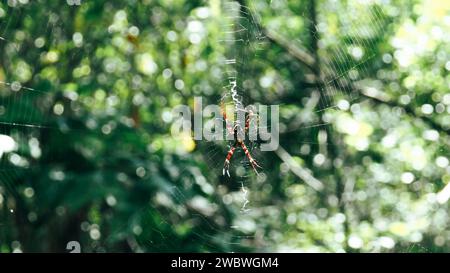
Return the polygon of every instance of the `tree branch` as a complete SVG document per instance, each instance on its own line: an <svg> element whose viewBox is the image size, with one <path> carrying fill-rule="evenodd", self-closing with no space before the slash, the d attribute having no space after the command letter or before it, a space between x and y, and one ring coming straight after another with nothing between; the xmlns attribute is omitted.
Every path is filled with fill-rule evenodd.
<svg viewBox="0 0 450 273"><path fill-rule="evenodd" d="M313 70L316 62L312 55L296 46L291 43L283 37L277 33L268 29L263 28L261 27L262 32L263 32L270 42L277 45L281 48L286 51L292 56L294 56L296 60L300 61L303 65L307 66L309 69Z"/></svg>
<svg viewBox="0 0 450 273"><path fill-rule="evenodd" d="M308 171L301 167L299 163L296 161L294 159L283 147L279 146L277 150L275 150L275 154L285 163L287 164L292 172L315 190L317 191L321 191L324 187L323 183L310 174Z"/></svg>

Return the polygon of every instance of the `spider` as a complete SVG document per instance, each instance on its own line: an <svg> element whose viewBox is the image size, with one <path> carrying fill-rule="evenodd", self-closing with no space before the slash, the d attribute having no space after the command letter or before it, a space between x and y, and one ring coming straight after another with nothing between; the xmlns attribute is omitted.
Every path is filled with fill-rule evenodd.
<svg viewBox="0 0 450 273"><path fill-rule="evenodd" d="M249 131L250 119L256 114L251 110L246 111L248 114L246 119L244 128L242 128L242 125L239 120L231 122L227 117L226 111L222 102L222 115L227 127L228 132L234 136L234 142L227 154L224 164L223 170L223 174L225 177L225 173L230 177L229 169L230 165L230 161L236 149L240 147L242 148L256 174L258 174L257 168L262 168L257 162L251 155L247 147L244 142L245 133ZM245 111L245 110L236 107L235 111Z"/></svg>

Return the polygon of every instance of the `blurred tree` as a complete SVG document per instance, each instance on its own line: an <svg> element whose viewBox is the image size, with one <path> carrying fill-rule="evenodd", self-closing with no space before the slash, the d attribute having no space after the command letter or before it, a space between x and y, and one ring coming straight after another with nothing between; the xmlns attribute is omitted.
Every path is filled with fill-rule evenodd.
<svg viewBox="0 0 450 273"><path fill-rule="evenodd" d="M392 1L337 1L321 0L299 1L240 1L239 21L247 36L243 45L227 49L223 39L223 28L230 10L224 1L142 0L68 2L42 1L2 1L0 8L0 251L62 252L69 241L80 241L82 252L202 251L392 251L449 251L448 202L450 195L449 139L450 117L450 46L447 33L450 29L450 5L440 0ZM220 64L229 50L244 60L239 68L241 92L246 103L280 104L280 148L273 152L254 152L265 170L255 177L241 153L236 155L230 180L220 175L227 149L226 142L194 141L190 135L171 136L172 108L182 103L193 107L194 96L202 96L204 104L220 102L225 81ZM249 192L247 210L242 211L243 185Z"/></svg>

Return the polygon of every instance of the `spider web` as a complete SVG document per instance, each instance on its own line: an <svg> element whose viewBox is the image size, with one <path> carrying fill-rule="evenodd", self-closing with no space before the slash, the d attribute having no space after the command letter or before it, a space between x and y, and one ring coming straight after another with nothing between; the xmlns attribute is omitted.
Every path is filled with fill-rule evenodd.
<svg viewBox="0 0 450 273"><path fill-rule="evenodd" d="M215 103L224 105L229 121L233 123L236 117L236 104L231 97L234 91L238 101L245 107L255 102L248 96L248 91L254 88L253 83L247 79L247 75L255 74L257 68L250 63L255 61L264 38L258 24L259 19L251 9L234 1L222 1L220 8L220 19L217 24L221 30L219 42L220 46L214 50L222 53L217 62L220 69L219 78L222 85L217 87L221 90L220 99ZM231 205L232 199L235 206L240 207L240 213L245 214L251 212L249 197L250 193L249 184L256 179L262 182L265 180L264 167L264 161L258 146L258 142L248 140L248 136L245 136L245 143L252 156L262 168L257 176L248 159L245 155L241 147L237 147L230 161L230 172L233 177L223 176L219 177L221 181L230 191L224 199L227 205ZM234 145L234 141L216 141L212 143L202 143L206 148L205 158L216 174L222 174L223 165L228 151ZM231 229L241 230L240 224L232 224ZM223 132L226 137L227 131Z"/></svg>
<svg viewBox="0 0 450 273"><path fill-rule="evenodd" d="M74 135L78 133L61 115L69 105L63 103L54 96L65 87L49 78L35 77L33 72L40 69L34 60L43 59L49 63L57 58L69 61L75 60L93 48L82 45L66 55L56 56L50 49L74 34L62 16L58 16L52 11L38 15L48 19L45 25L36 26L34 33L22 33L13 29L27 20L33 20L32 7L43 3L10 0L0 5L4 13L0 18L0 52L4 52L0 64L0 135L9 136L15 141L9 150L2 155L0 165L1 195L8 213L0 227L13 219L15 212L14 199L18 200L22 192L30 192L30 183L27 179L28 170L40 167L38 158L42 152L43 138L49 134ZM234 222L224 229L220 223L223 219L205 216L212 212L200 210L206 206L203 199L193 199L186 194L182 186L169 187L154 196L152 202L130 216L129 222L120 224L105 240L125 239L133 251L189 251L171 240L173 222L199 223L194 231L196 235L189 243L203 244L210 250L220 251L219 244L230 245L230 251L238 246L247 247L256 239L270 242L269 238L257 238L255 231L260 209L257 204L258 186L269 183L263 169L270 168L256 142L248 145L249 151L263 168L262 174L256 176L241 149L236 150L232 160L232 179L220 178L222 188L215 193L224 201L213 206L229 206L239 212ZM361 19L361 15L339 16L344 30L349 33L348 47L335 44L323 34L328 30L320 23L314 26L314 32L310 33L319 40L323 74L323 84L318 93L307 90L298 90L312 95L305 95L301 107L305 109L298 117L285 122L289 125L281 129L281 134L299 133L309 139L311 134L317 135L324 127L332 126L326 111L339 110L347 111L360 98L351 85L367 86L363 79L369 74L368 63L374 60L375 52L364 52L364 48L374 48L375 42L370 39L374 32L382 31L381 21L382 13L377 7L368 11L362 23L355 19ZM251 76L262 77L258 61L260 55L270 43L261 28L263 22L256 14L267 5L276 6L277 1L249 1L247 7L234 2L226 1L221 8L220 24L223 28L223 48L216 51L224 53L217 61L221 67L218 89L223 90L216 102L230 103L226 93L230 88L230 78L236 79L238 92L244 105L270 101L270 92L256 92L260 87ZM205 152L203 157L209 167L220 177L229 142L203 143ZM322 141L300 142L305 155L318 150L310 147L324 145ZM209 178L201 175L200 171L193 170L198 173L198 178L190 177L188 183L206 185ZM58 93L72 101L74 95L70 88ZM88 233L97 229L94 225L87 223L81 228ZM298 48L306 47L301 40L294 39L291 43ZM27 53L29 47L41 49L37 56ZM32 212L26 217L32 222L36 219L36 213ZM103 249L94 243L92 249L99 251L115 251ZM337 8L337 1L330 1L327 8ZM274 80L271 84L282 89L286 87ZM291 106L280 103L281 112ZM150 241L143 239L148 237L155 238ZM130 231L137 236L129 236Z"/></svg>
<svg viewBox="0 0 450 273"><path fill-rule="evenodd" d="M305 13L302 17L307 23L313 25L309 35L318 41L318 50L298 39L294 39L286 43L281 39L280 44L286 47L287 51L303 50L310 52L318 51L319 55L321 76L313 80L319 84L318 91L315 88L295 91L305 93L301 105L304 109L299 110L300 114L292 120L287 122L287 126L281 127L281 134L287 137L293 133L303 135L309 140L313 134L317 136L318 142L295 140L301 144L300 155L307 155L313 153L320 154L324 146L330 145L319 139L322 132L332 131L333 120L329 114L338 111L358 111L361 94L368 94L372 96L382 95L374 84L370 81L373 77L369 68L379 61L375 58L378 52L366 50L377 49L377 41L375 37L382 36L383 28L384 12L380 6L375 3L368 5L357 13L353 12L338 17L340 30L347 35L342 45L333 35L329 35L329 26L323 23L324 19L319 16L318 22L311 22ZM270 101L270 94L265 98L265 92L253 92L262 86L256 84L252 77L262 77L262 71L258 71L258 66L254 59L258 59L258 55L274 37L267 37L261 28L262 23L256 14L258 9L267 9L268 4L272 6L276 1L245 1L250 6L244 6L237 2L228 2L228 6L224 4L224 11L231 15L226 16L237 22L238 28L230 30L226 28L224 41L231 43L226 45L231 48L229 57L224 57L223 89L225 93L230 89L229 78L239 79L237 88L240 92L241 99L247 103L257 103L261 101ZM244 155L237 150L233 156L235 172L230 181L223 179L224 183L228 183L231 192L236 191L241 187L241 214L237 220L246 224L258 221L259 213L253 214L252 209L259 212L263 209L253 202L253 196L257 196L259 187L267 183L265 175L258 177L252 176L252 171L247 162ZM220 149L215 145L208 145L205 156L210 166L220 174L227 149ZM339 12L345 4L334 1L324 2L323 10ZM264 154L259 151L257 143L251 149L251 154L256 154L257 162L264 162ZM280 111L287 109L291 106L280 102ZM237 224L232 228L245 230L245 226ZM298 75L307 81L311 81L309 75ZM236 69L229 71L230 64L236 65ZM341 249L334 249L330 251L344 251ZM276 80L269 85L277 85ZM297 151L287 151L297 155ZM280 29L273 32L284 32Z"/></svg>
<svg viewBox="0 0 450 273"><path fill-rule="evenodd" d="M261 29L261 23L252 6L245 6L237 2L226 2L223 7L225 18L229 20L220 28L225 29L221 42L225 42L224 57L219 62L223 63L222 69L223 93L220 103L224 102L233 108L234 104L226 100L232 87L229 81L235 81L241 102L250 104L255 103L255 99L251 97L253 90L259 88L251 78L254 75L258 76L257 58L259 52L268 40L264 35ZM241 205L241 215L236 219L237 224L231 226L238 230L245 230L253 224L252 209L252 189L268 182L264 172L264 158L258 148L258 143L250 143L250 150L258 162L262 162L263 169L260 176L253 176L253 171L241 149L236 150L231 161L234 171L231 179L222 178L232 192L240 190L241 197L237 200ZM336 86L345 80L349 72L339 71L339 75L325 83L317 100L312 108L319 108L313 112L317 114L331 108L337 108L332 100L339 95L343 97L349 93L345 90L337 90ZM230 143L226 149L219 149L214 145L207 145L206 159L216 172L221 173L226 152L234 143ZM313 121L312 124L302 124L289 132L301 131L309 134L308 129L315 129L330 125L329 123ZM322 144L309 142L303 144L308 146ZM361 62L357 65L352 68L365 64ZM317 35L316 31L311 35Z"/></svg>

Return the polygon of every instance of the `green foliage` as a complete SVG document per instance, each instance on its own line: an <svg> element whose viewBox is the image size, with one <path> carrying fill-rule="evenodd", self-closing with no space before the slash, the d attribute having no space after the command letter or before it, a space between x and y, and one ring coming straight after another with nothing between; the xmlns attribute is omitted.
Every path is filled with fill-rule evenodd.
<svg viewBox="0 0 450 273"><path fill-rule="evenodd" d="M193 105L194 96L201 96L205 103L219 103L225 81L220 64L228 53L222 40L228 10L222 5L224 1L160 0L82 1L80 6L49 1L3 1L0 5L0 234L0 252L62 252L69 241L79 241L83 252L169 252L278 251L449 252L448 209L450 173L449 161L450 93L450 43L446 34L450 31L450 5L440 0L394 1L381 5L376 1L268 1L238 1L250 7L257 21L243 13L249 38L241 49L234 48L245 60L239 70L245 103L280 104L280 146L293 160L286 160L281 151L254 153L263 166L263 174L255 177L240 151L232 163L232 179L222 177L222 164L227 152L226 143L195 141L189 136L175 137L171 135L172 109L179 104ZM317 191L298 172L300 168L324 185ZM243 186L249 191L247 210L243 210ZM256 39L260 30L265 39Z"/></svg>

